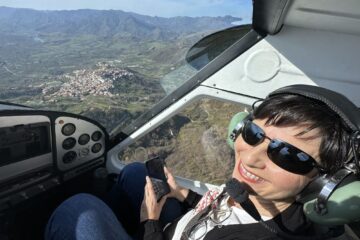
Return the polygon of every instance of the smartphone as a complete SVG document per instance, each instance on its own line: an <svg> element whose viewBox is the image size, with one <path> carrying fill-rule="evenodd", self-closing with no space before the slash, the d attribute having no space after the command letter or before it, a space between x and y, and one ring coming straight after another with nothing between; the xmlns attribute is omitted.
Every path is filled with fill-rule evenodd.
<svg viewBox="0 0 360 240"><path fill-rule="evenodd" d="M157 201L158 202L160 201L162 197L170 192L170 188L167 182L167 179L164 170L165 162L162 158L158 157L154 158L146 161L145 164L147 171L147 173L150 178L152 182L153 188L156 195Z"/></svg>

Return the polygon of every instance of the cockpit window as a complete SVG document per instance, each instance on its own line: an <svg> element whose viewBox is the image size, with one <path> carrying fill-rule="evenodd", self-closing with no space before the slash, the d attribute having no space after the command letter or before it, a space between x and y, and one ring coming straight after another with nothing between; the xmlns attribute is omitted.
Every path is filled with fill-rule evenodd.
<svg viewBox="0 0 360 240"><path fill-rule="evenodd" d="M228 128L231 118L237 113L243 111L248 111L252 107L244 104L236 104L229 102L224 102L214 99L204 98L188 105L185 109L144 136L139 139L122 151L118 152L118 158L121 163L127 164L131 162L141 162L152 158L158 156L164 159L168 168L176 175L188 179L197 180L201 182L215 184L221 184L225 182L233 170L234 164L234 151L227 145Z"/></svg>
<svg viewBox="0 0 360 240"><path fill-rule="evenodd" d="M50 1L28 0L26 1L2 1L0 8L0 101L25 105L33 108L68 112L90 117L105 126L109 132L120 125L125 126L176 89L197 72L211 60L201 61L201 65L188 64L193 54L188 55L190 47L195 46L197 50L202 45L195 45L199 40L220 30L251 23L252 0L215 1L211 0L191 1L158 0L134 1L97 0L87 1ZM213 51L217 55L228 47L229 43Z"/></svg>

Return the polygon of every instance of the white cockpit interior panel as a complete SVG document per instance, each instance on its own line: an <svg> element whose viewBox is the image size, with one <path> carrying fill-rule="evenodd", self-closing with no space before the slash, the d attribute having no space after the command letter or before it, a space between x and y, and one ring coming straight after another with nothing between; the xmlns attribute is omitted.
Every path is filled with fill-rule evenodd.
<svg viewBox="0 0 360 240"><path fill-rule="evenodd" d="M295 84L305 84L322 86L339 92L344 94L358 105L360 105L360 97L358 94L360 91L360 71L359 67L360 49L357 45L360 43L360 36L348 34L285 26L281 32L276 35L270 35L248 50L218 72L201 84L237 93L247 95L263 98L271 91L283 86Z"/></svg>

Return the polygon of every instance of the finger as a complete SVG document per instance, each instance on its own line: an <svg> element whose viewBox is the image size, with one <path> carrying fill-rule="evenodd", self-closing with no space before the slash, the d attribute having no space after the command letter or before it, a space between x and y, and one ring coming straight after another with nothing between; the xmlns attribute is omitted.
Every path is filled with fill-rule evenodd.
<svg viewBox="0 0 360 240"><path fill-rule="evenodd" d="M161 207L162 208L166 201L168 197L168 193L167 195L164 195L161 199L159 203L159 204Z"/></svg>
<svg viewBox="0 0 360 240"><path fill-rule="evenodd" d="M168 169L167 170L166 166L163 167L165 175L168 179L168 176L170 173Z"/></svg>
<svg viewBox="0 0 360 240"><path fill-rule="evenodd" d="M166 175L171 175L171 173L165 165L164 167L164 171Z"/></svg>
<svg viewBox="0 0 360 240"><path fill-rule="evenodd" d="M145 207L146 205L146 200L144 195L144 198L141 204L141 208Z"/></svg>
<svg viewBox="0 0 360 240"><path fill-rule="evenodd" d="M147 188L145 185L144 194L143 200L145 203L148 197L148 193Z"/></svg>
<svg viewBox="0 0 360 240"><path fill-rule="evenodd" d="M148 196L154 199L156 199L156 197L155 193L153 189L153 185L151 179L147 176L146 175L146 180L147 184L146 184L148 187L147 186Z"/></svg>
<svg viewBox="0 0 360 240"><path fill-rule="evenodd" d="M146 181L144 189L144 195L148 195L149 184L147 180Z"/></svg>
<svg viewBox="0 0 360 240"><path fill-rule="evenodd" d="M153 185L151 180L149 176L146 176L146 185L147 187L152 189L153 188L152 184Z"/></svg>
<svg viewBox="0 0 360 240"><path fill-rule="evenodd" d="M172 174L171 173L167 168L168 167L164 166L164 171L167 178L169 180L173 181L173 179L174 179Z"/></svg>
<svg viewBox="0 0 360 240"><path fill-rule="evenodd" d="M146 182L145 188L144 191L144 196L146 199L150 199L151 191L153 191L152 187L152 183L149 177Z"/></svg>
<svg viewBox="0 0 360 240"><path fill-rule="evenodd" d="M149 188L148 191L148 197L156 201L156 195L153 189L154 188Z"/></svg>
<svg viewBox="0 0 360 240"><path fill-rule="evenodd" d="M148 196L148 186L147 181L144 187L144 198L147 194Z"/></svg>

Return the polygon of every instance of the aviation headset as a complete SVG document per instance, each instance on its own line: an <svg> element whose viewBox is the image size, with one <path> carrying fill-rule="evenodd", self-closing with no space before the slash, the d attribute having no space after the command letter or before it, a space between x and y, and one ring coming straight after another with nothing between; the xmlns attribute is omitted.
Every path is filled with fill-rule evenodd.
<svg viewBox="0 0 360 240"><path fill-rule="evenodd" d="M266 99L285 94L298 95L324 103L335 113L340 116L343 122L348 128L351 134L352 153L350 161L345 161L342 167L333 174L323 174L307 185L303 191L297 196L297 200L303 203L303 209L306 216L314 222L326 225L341 225L360 220L360 171L359 152L356 150L360 143L360 111L352 102L342 95L327 89L315 86L305 85L293 85L281 88L269 94ZM227 141L231 148L234 148L234 144L236 137L240 134L245 121L252 113L241 112L234 115L229 124Z"/></svg>

